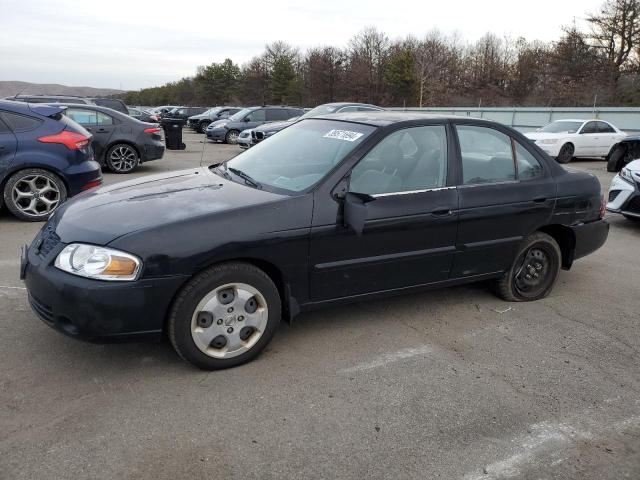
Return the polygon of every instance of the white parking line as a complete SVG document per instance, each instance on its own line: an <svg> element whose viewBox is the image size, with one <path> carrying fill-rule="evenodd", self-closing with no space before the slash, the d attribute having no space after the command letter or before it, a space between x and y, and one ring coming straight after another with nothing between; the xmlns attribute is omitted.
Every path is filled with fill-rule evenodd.
<svg viewBox="0 0 640 480"><path fill-rule="evenodd" d="M0 289L11 289L26 290L26 288L24 287L10 286L6 286L0 285Z"/></svg>
<svg viewBox="0 0 640 480"><path fill-rule="evenodd" d="M385 353L376 358L371 361L355 365L355 366L340 370L341 373L351 373L369 370L377 368L406 359L422 355L425 355L433 352L433 348L427 345L423 345L418 347L405 349L390 353Z"/></svg>

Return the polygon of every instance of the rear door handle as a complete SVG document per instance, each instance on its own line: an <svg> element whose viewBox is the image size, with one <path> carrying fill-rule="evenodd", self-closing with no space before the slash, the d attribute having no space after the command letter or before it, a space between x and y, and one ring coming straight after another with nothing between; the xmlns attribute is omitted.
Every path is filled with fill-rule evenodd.
<svg viewBox="0 0 640 480"><path fill-rule="evenodd" d="M547 198L545 197L538 197L533 200L534 203L542 203L546 202Z"/></svg>
<svg viewBox="0 0 640 480"><path fill-rule="evenodd" d="M448 216L453 214L453 212L452 208L448 207L439 207L431 212L432 215L440 217Z"/></svg>

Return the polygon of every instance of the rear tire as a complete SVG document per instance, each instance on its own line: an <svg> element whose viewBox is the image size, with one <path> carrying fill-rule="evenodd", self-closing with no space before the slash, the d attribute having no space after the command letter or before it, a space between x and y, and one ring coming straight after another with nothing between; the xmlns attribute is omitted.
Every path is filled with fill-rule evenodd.
<svg viewBox="0 0 640 480"><path fill-rule="evenodd" d="M521 245L513 263L509 270L505 272L501 278L493 281L492 290L496 295L504 300L514 302L539 300L547 296L553 288L557 280L562 260L561 251L556 241L548 234L541 232L536 232L525 239Z"/></svg>
<svg viewBox="0 0 640 480"><path fill-rule="evenodd" d="M574 147L571 143L567 143L562 146L556 159L557 162L563 164L569 163L572 159L575 151Z"/></svg>
<svg viewBox="0 0 640 480"><path fill-rule="evenodd" d="M107 152L105 162L107 167L113 172L119 174L124 174L133 172L138 166L140 162L140 157L136 149L132 146L125 143L113 145Z"/></svg>
<svg viewBox="0 0 640 480"><path fill-rule="evenodd" d="M205 122L201 122L198 126L198 131L203 134L207 133L206 132L206 129L209 124L210 123Z"/></svg>
<svg viewBox="0 0 640 480"><path fill-rule="evenodd" d="M193 277L179 293L170 311L167 328L169 338L176 352L185 360L202 369L213 370L237 366L252 360L266 347L277 329L281 316L281 302L278 290L273 282L263 271L248 263L235 262L216 265Z"/></svg>
<svg viewBox="0 0 640 480"><path fill-rule="evenodd" d="M607 172L618 172L622 169L624 161L626 150L624 147L617 147L611 154L607 163Z"/></svg>
<svg viewBox="0 0 640 480"><path fill-rule="evenodd" d="M34 168L19 171L13 174L6 183L3 193L4 202L11 213L20 220L38 222L47 220L51 215L67 198L67 190L63 181L55 174L46 170Z"/></svg>

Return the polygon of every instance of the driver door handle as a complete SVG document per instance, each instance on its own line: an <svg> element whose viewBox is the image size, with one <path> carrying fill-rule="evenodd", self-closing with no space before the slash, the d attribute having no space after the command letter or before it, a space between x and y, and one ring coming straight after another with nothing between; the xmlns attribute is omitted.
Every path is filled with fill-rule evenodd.
<svg viewBox="0 0 640 480"><path fill-rule="evenodd" d="M453 214L453 209L449 207L439 207L437 208L430 213L435 216L440 217L448 216Z"/></svg>

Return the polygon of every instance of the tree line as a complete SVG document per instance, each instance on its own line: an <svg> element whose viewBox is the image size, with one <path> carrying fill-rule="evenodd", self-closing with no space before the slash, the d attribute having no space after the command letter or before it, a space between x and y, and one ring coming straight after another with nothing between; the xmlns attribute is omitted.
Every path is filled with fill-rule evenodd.
<svg viewBox="0 0 640 480"><path fill-rule="evenodd" d="M263 53L241 66L230 60L199 67L194 76L156 87L127 92L120 97L130 105L150 105L173 104L201 106L282 104L310 106L337 101L355 101L387 106L562 106L590 106L594 104L618 106L640 105L640 0L607 0L598 12L587 15L585 30L572 25L565 27L560 38L552 42L531 41L521 38L500 37L490 32L472 44L457 36L434 30L419 38L412 36L392 40L383 32L373 27L367 27L353 37L345 47L327 46L315 47L303 52L283 40L267 45Z"/></svg>

